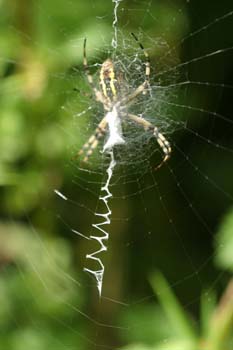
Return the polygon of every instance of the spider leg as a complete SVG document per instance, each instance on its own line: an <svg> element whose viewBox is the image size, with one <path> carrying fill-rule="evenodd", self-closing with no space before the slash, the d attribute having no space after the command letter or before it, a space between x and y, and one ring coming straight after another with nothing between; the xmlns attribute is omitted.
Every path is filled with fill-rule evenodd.
<svg viewBox="0 0 233 350"><path fill-rule="evenodd" d="M94 85L93 77L92 76L90 72L87 60L86 49L86 44L87 40L85 37L84 41L83 50L83 64L85 73L87 77L87 79L90 85L93 90L95 95L96 101L101 102L105 107L106 105L106 100L102 94Z"/></svg>
<svg viewBox="0 0 233 350"><path fill-rule="evenodd" d="M128 96L125 97L122 102L125 104L129 103L133 100L140 94L146 94L148 90L148 88L150 88L149 80L150 74L150 60L149 56L147 52L143 46L134 33L131 33L131 34L143 52L146 59L145 66L146 67L145 72L145 81L136 88L134 92L133 92Z"/></svg>
<svg viewBox="0 0 233 350"><path fill-rule="evenodd" d="M149 84L150 68L150 60L149 56L147 52L140 41L139 40L134 33L131 33L131 34L135 40L136 41L143 52L146 59L146 60L145 64L146 68L145 72L146 78L147 83Z"/></svg>
<svg viewBox="0 0 233 350"><path fill-rule="evenodd" d="M106 117L104 117L96 128L94 133L83 146L80 151L79 150L78 156L80 156L84 155L83 161L86 162L88 162L89 158L92 154L94 150L97 146L102 136L104 136L106 129L107 124Z"/></svg>
<svg viewBox="0 0 233 350"><path fill-rule="evenodd" d="M148 85L147 81L145 81L140 85L130 94L122 99L120 102L121 105L127 105L137 97L137 96L145 91L146 91Z"/></svg>
<svg viewBox="0 0 233 350"><path fill-rule="evenodd" d="M145 130L149 130L153 131L153 135L154 135L156 139L164 154L164 157L160 164L156 167L156 169L160 168L170 157L171 151L171 147L169 141L165 138L163 134L159 132L158 128L154 126L148 121L143 118L133 114L126 114L130 119L139 124L143 126Z"/></svg>

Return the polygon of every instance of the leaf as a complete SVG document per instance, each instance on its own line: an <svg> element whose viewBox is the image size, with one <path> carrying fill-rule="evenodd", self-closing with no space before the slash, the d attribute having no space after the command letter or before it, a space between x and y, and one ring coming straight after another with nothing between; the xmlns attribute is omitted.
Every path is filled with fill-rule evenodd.
<svg viewBox="0 0 233 350"><path fill-rule="evenodd" d="M220 226L217 234L216 243L216 256L215 261L217 265L218 266L224 269L228 270L233 271L233 208L231 208L227 214L225 216Z"/></svg>
<svg viewBox="0 0 233 350"><path fill-rule="evenodd" d="M152 276L151 280L151 284L153 289L157 295L158 298L171 324L176 331L180 338L186 339L193 340L197 339L196 333L193 327L189 318L183 309L164 277L159 273L157 273Z"/></svg>
<svg viewBox="0 0 233 350"><path fill-rule="evenodd" d="M209 331L209 326L212 316L213 316L216 305L216 296L213 290L205 290L202 292L201 299L201 328L203 337L207 336Z"/></svg>

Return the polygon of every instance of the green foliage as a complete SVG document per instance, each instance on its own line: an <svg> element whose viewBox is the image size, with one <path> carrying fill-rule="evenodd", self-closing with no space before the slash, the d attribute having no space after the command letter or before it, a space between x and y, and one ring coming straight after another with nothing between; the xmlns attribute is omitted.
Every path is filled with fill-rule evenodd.
<svg viewBox="0 0 233 350"><path fill-rule="evenodd" d="M233 272L233 218L233 209L231 208L224 217L220 225L216 239L216 249L217 253L216 258L216 264L220 267L229 271Z"/></svg>
<svg viewBox="0 0 233 350"><path fill-rule="evenodd" d="M147 315L147 320L143 319L144 330L142 327L141 332L147 334L149 330L154 340L150 345L146 345L151 336L147 335L145 343L136 342L138 331L140 324L137 324L137 329L135 329L133 345L124 347L125 350L136 350L140 349L151 350L223 350L221 349L231 350L233 339L233 299L232 295L233 288L233 284L230 283L219 305L215 305L215 299L211 292L204 292L201 299L202 300L200 313L202 316L198 330L197 326L185 309L180 303L169 285L165 279L159 272L151 276L151 285L156 294L164 314L162 314L160 309L151 308L152 316Z"/></svg>
<svg viewBox="0 0 233 350"><path fill-rule="evenodd" d="M64 240L57 238L51 238L41 241L41 232L33 233L31 229L23 225L11 224L6 225L2 224L0 228L1 250L0 248L1 257L5 259L5 266L2 271L0 279L0 300L2 306L0 310L0 341L3 348L20 350L25 348L40 349L47 349L50 347L55 347L59 349L66 349L66 345L62 345L63 339L69 336L69 319L73 314L74 320L77 316L76 310L71 311L69 305L73 304L78 308L82 303L82 297L77 286L73 281L75 277L71 264L70 246ZM74 338L70 343L78 341Z"/></svg>

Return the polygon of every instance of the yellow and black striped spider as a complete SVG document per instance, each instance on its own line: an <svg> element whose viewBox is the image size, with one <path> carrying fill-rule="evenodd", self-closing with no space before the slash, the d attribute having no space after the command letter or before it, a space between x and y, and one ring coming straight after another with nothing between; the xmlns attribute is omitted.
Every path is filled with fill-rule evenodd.
<svg viewBox="0 0 233 350"><path fill-rule="evenodd" d="M142 117L127 112L127 109L140 94L146 94L149 88L150 64L149 56L147 52L136 36L132 32L132 35L140 47L144 54L145 58L145 81L141 84L132 92L121 97L118 93L121 82L120 78L115 74L113 61L109 58L104 61L100 69L99 80L100 90L94 84L93 78L89 70L86 53L86 39L84 40L83 55L83 63L85 72L89 83L94 92L96 101L102 103L105 114L92 135L84 145L77 155L83 156L83 161L87 162L89 158L98 144L100 139L104 136L107 130L108 123L107 120L107 113L115 109L121 118L126 118L142 126L147 131L152 131L156 139L164 154L164 158L163 159L157 168L158 168L167 161L171 153L171 148L170 144L163 135L159 132L158 128Z"/></svg>

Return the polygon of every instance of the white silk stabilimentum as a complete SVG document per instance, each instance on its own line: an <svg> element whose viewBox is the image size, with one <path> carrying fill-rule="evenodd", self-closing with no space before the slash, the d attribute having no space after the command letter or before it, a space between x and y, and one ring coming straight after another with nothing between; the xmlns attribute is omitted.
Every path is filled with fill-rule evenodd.
<svg viewBox="0 0 233 350"><path fill-rule="evenodd" d="M122 131L121 120L118 114L116 107L113 107L112 111L108 112L106 116L107 124L108 122L109 131L109 135L108 139L104 145L103 150L104 153L107 150L111 150L114 146L124 144L125 142L125 140L123 138Z"/></svg>
<svg viewBox="0 0 233 350"><path fill-rule="evenodd" d="M113 107L112 111L107 113L106 117L109 129L109 136L103 148L103 152L108 152L111 157L110 163L107 169L107 178L105 183L103 187L101 188L101 192L104 192L104 195L100 195L99 199L105 204L106 212L104 213L100 213L96 212L94 216L103 218L102 222L96 224L92 224L92 227L99 231L102 235L91 235L90 238L98 242L100 246L97 250L90 254L86 254L86 258L93 260L99 264L100 269L96 270L92 270L84 267L84 270L92 274L95 278L97 282L97 286L100 297L102 293L102 287L105 267L101 259L98 255L102 252L107 250L107 247L105 243L109 238L109 233L102 227L111 224L111 216L112 212L109 206L108 200L113 196L109 189L111 180L116 162L114 158L113 148L117 145L123 144L126 142L123 138L122 132L121 121L117 111L116 107Z"/></svg>
<svg viewBox="0 0 233 350"><path fill-rule="evenodd" d="M92 227L97 230L102 234L100 235L91 235L90 238L98 242L100 246L97 250L90 254L87 254L85 258L90 259L98 263L101 268L97 270L93 270L86 268L83 270L93 274L97 282L97 286L100 298L101 297L103 280L104 272L105 268L102 260L97 256L102 252L108 250L104 241L108 241L109 237L109 233L102 227L111 224L111 219L110 217L112 213L111 209L110 209L108 201L113 196L109 189L110 182L112 177L114 168L116 164L114 157L112 149L110 152L111 160L107 170L107 179L105 183L101 188L102 195L98 198L105 204L106 212L102 213L95 212L95 216L104 219L100 223L92 224Z"/></svg>

